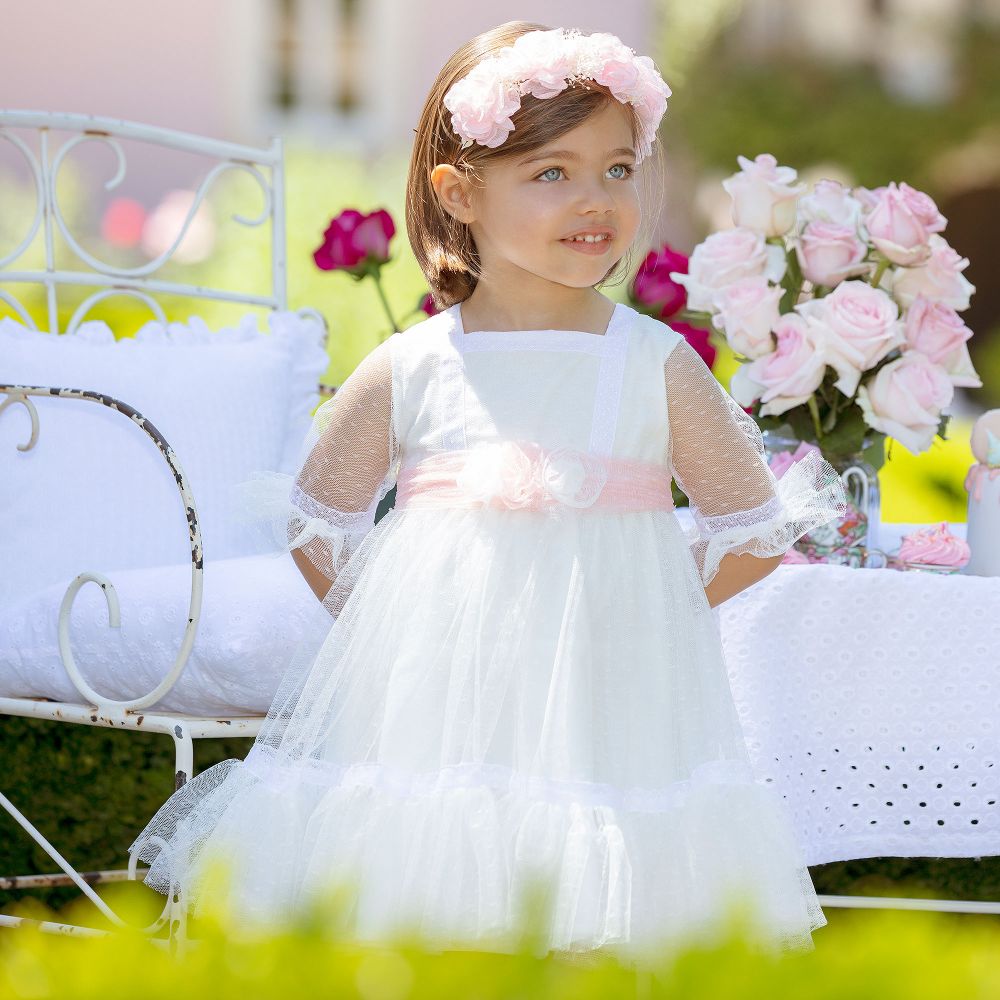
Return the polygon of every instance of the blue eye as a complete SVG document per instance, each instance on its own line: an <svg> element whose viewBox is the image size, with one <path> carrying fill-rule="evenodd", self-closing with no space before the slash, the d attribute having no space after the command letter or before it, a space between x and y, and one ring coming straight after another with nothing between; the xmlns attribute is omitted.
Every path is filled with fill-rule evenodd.
<svg viewBox="0 0 1000 1000"><path fill-rule="evenodd" d="M634 173L634 167L625 163L620 163L612 166L608 171L613 179L626 179ZM548 182L560 180L560 175L564 175L564 170L560 167L550 167L538 175L535 180L542 180Z"/></svg>

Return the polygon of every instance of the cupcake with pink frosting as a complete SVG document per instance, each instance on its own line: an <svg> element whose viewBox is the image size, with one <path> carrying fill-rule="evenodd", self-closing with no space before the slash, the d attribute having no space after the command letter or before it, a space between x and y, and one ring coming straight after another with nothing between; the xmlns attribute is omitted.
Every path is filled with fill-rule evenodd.
<svg viewBox="0 0 1000 1000"><path fill-rule="evenodd" d="M898 560L908 568L931 570L942 572L956 572L968 562L971 556L971 549L965 540L958 537L951 532L946 521L939 524L912 532L903 538L897 556Z"/></svg>

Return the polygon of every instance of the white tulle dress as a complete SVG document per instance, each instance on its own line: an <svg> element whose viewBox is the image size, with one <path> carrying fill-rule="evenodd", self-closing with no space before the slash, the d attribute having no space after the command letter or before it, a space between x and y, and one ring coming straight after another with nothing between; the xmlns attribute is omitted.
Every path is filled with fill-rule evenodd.
<svg viewBox="0 0 1000 1000"><path fill-rule="evenodd" d="M777 481L765 463L759 432L678 332L619 304L605 334L560 330L464 332L458 305L382 342L316 414L298 477L261 473L247 490L256 509L266 511L286 549L296 549L334 585L315 607L315 625L293 652L269 715L246 760L226 760L195 776L163 805L128 850L150 866L145 883L186 901L196 916L208 898L201 882L206 858L222 856L233 874L226 903L248 925L279 923L332 886L353 886L349 933L363 943L415 932L433 947L508 950L532 889L547 887L543 945L559 952L611 951L637 962L690 935L713 931L733 894L750 903L768 940L782 950L810 950L812 931L826 922L779 794L753 775L729 685L715 615L703 590L727 553L780 554L801 534L843 512L844 493L834 470L813 453ZM670 504L671 473L690 500L698 528L685 535ZM396 505L375 523L376 506L398 479Z"/></svg>

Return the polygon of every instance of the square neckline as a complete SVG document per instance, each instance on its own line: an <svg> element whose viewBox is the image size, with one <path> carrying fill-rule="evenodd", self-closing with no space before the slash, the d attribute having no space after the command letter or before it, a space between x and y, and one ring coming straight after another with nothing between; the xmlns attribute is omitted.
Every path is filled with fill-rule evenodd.
<svg viewBox="0 0 1000 1000"><path fill-rule="evenodd" d="M463 342L465 338L484 336L489 337L505 337L518 338L529 334L532 338L542 335L550 334L558 338L567 337L583 337L598 341L605 341L612 337L622 328L627 306L619 302L614 302L614 308L604 333L599 334L580 330L548 328L517 330L483 330L466 332L461 314L461 302L451 305L446 311L452 315L454 335Z"/></svg>

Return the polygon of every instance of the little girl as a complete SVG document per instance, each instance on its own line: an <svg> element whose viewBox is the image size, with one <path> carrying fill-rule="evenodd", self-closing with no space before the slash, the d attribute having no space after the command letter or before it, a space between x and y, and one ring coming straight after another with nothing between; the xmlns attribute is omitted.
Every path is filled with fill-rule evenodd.
<svg viewBox="0 0 1000 1000"><path fill-rule="evenodd" d="M316 417L298 476L261 475L256 486L317 600L315 633L304 636L247 760L226 760L193 778L164 804L129 850L151 866L144 882L199 911L211 897L202 879L208 857L222 857L232 868L226 898L240 922L279 922L332 887L354 886L346 914L352 939L373 942L411 931L442 947L510 950L533 891L547 889L539 918L545 948L559 953L609 951L636 962L684 936L716 929L737 896L749 903L767 940L785 949L812 949L811 931L826 922L779 795L754 777L730 689L713 607L771 572L797 537L843 512L844 495L834 470L813 453L777 481L765 462L759 431L678 332L602 295L597 288L622 271L641 222L637 180L671 93L651 62L613 37L513 22L475 37L452 56L433 85L417 128L407 187L408 236L441 311L373 349ZM689 497L695 528L685 535L672 508L671 476ZM396 506L375 524L376 507L395 482Z"/></svg>

